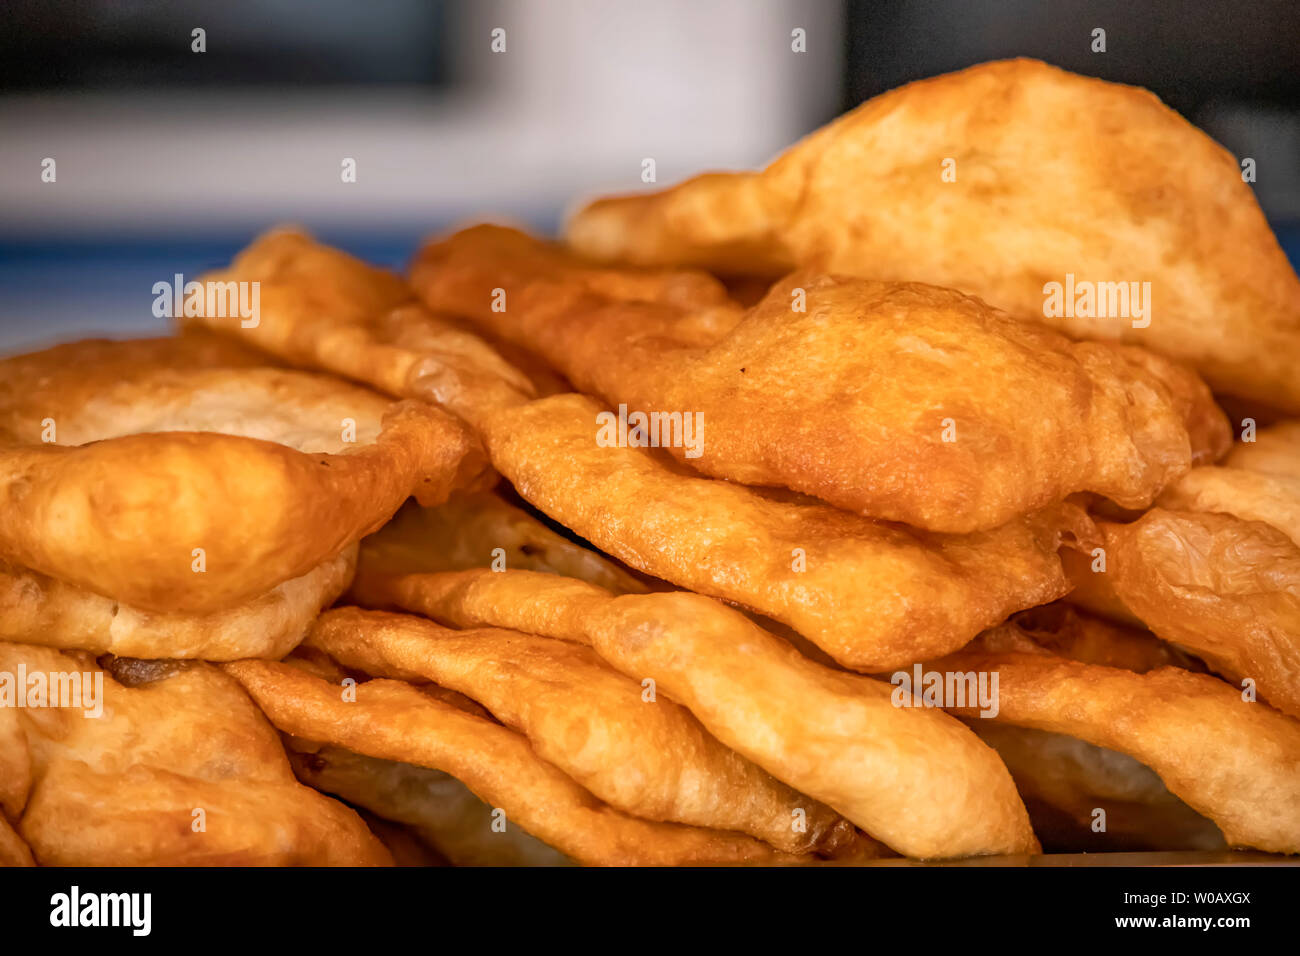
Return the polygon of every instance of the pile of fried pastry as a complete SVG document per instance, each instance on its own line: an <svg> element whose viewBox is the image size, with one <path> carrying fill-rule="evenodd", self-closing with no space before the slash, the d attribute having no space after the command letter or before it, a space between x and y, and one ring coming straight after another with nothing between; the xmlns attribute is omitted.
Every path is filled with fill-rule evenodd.
<svg viewBox="0 0 1300 956"><path fill-rule="evenodd" d="M1248 849L1300 853L1300 287L1234 158L1148 93L1017 59L911 84L872 100L801 141L761 172L707 174L666 190L598 200L575 213L559 242L481 225L429 242L401 278L288 229L263 235L207 283L259 283L257 321L225 316L197 295L164 339L71 342L0 363L0 863L64 865L698 865L1015 856L1050 851ZM1149 292L1143 317L1044 306L1051 282Z"/></svg>

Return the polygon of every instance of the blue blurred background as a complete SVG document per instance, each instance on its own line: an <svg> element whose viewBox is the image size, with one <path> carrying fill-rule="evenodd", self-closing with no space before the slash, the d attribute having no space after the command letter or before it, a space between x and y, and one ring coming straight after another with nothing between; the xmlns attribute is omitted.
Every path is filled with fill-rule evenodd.
<svg viewBox="0 0 1300 956"><path fill-rule="evenodd" d="M758 167L796 138L864 99L909 80L1004 56L1032 55L1076 71L1149 87L1235 153L1258 161L1257 195L1294 262L1300 254L1300 5L1290 0L1124 0L918 0L914 2L818 0L233 0L222 2L120 0L8 0L0 9L0 351L91 333L126 335L160 331L165 321L151 316L152 284L180 272L188 278L227 261L256 231L292 221L369 260L401 268L422 237L474 218L506 219L551 233L572 204L598 192L639 187L643 158L655 158L660 186L709 168ZM791 30L806 30L807 53L791 52ZM57 182L41 182L42 159L56 160ZM341 182L342 159L356 160L356 183ZM1090 50L1094 28L1106 30L1106 53ZM492 52L493 30L505 30L505 52ZM194 52L193 30L204 30L205 52Z"/></svg>

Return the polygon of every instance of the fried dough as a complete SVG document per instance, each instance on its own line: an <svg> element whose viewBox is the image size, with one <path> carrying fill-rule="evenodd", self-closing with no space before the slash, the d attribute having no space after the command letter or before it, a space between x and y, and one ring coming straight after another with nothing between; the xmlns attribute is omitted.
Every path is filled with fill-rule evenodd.
<svg viewBox="0 0 1300 956"><path fill-rule="evenodd" d="M510 504L490 490L455 493L446 503L428 509L410 501L382 529L362 540L363 559L369 567L387 572L422 572L471 569L495 563L499 555L504 567L549 572L587 580L618 593L645 592L648 587L613 561L558 534L526 512Z"/></svg>
<svg viewBox="0 0 1300 956"><path fill-rule="evenodd" d="M1228 514L1246 522L1262 522L1280 531L1300 546L1300 477L1263 473L1240 467L1203 467L1192 470L1160 496L1159 503L1162 508L1173 511Z"/></svg>
<svg viewBox="0 0 1300 956"><path fill-rule="evenodd" d="M907 85L876 97L799 142L761 173L706 174L660 193L599 200L577 214L568 225L567 238L578 251L593 258L651 265L703 266L720 272L775 277L798 266L889 281L918 281L960 289L1015 314L1043 322L1048 282L1150 283L1148 326L1134 328L1134 317L1085 318L1086 308L1046 319L1077 338L1117 339L1143 345L1194 365L1217 390L1300 411L1300 282L1264 218L1235 158L1147 91L1072 74L1039 62L1021 59L988 63Z"/></svg>
<svg viewBox="0 0 1300 956"><path fill-rule="evenodd" d="M492 405L534 396L538 389L528 377L477 335L424 308L401 278L318 242L300 231L281 229L264 234L240 253L228 269L202 276L205 282L260 282L260 315L257 325L245 329L240 319L206 314L207 305L195 300L193 310L201 314L184 317L183 323L217 330L297 365L328 371L369 385L390 395L436 402L464 418L482 403ZM556 387L548 369L537 376L545 387Z"/></svg>
<svg viewBox="0 0 1300 956"><path fill-rule="evenodd" d="M24 731L31 787L17 828L39 862L46 865L385 865L392 859L351 810L296 782L276 733L233 680L206 663L118 663L117 672L130 686L96 665L91 655L0 642L0 670L15 675L23 665L28 674L102 674L103 716L83 716L84 708L29 708L16 711Z"/></svg>
<svg viewBox="0 0 1300 956"><path fill-rule="evenodd" d="M1007 765L1026 804L1034 830L1048 852L1089 852L1206 850L1224 848L1226 844L1217 826L1171 794L1155 772L1128 755L1084 742L1074 737L975 718L964 721L981 739L995 749ZM1098 829L1097 809L1105 810L1104 829Z"/></svg>
<svg viewBox="0 0 1300 956"><path fill-rule="evenodd" d="M791 627L847 667L874 672L952 651L1017 610L1054 600L1068 590L1055 550L1064 535L1090 536L1090 524L1080 509L1066 504L990 531L967 535L940 535L860 517L808 499L779 499L740 485L683 473L645 448L599 447L594 440L599 405L580 395L562 395L500 411L489 419L484 433L494 465L530 503L627 565L686 588L746 606Z"/></svg>
<svg viewBox="0 0 1300 956"><path fill-rule="evenodd" d="M736 833L638 819L605 805L554 766L538 757L522 735L428 696L407 683L379 678L356 685L354 701L345 702L339 688L287 664L248 660L219 665L238 680L281 731L381 759L419 765L451 774L487 803L504 811L507 824L518 826L578 862L589 865L661 865L767 862L793 859L752 838Z"/></svg>
<svg viewBox="0 0 1300 956"><path fill-rule="evenodd" d="M641 818L748 833L790 854L818 852L830 855L853 842L853 826L837 814L779 782L714 739L686 709L658 695L647 701L642 685L611 669L591 649L546 637L495 628L453 631L416 616L341 608L323 615L307 641L345 666L377 677L427 680L462 693L485 706L499 721L526 736L535 751L612 807Z"/></svg>
<svg viewBox="0 0 1300 956"><path fill-rule="evenodd" d="M464 627L497 626L588 644L608 663L637 682L653 678L659 691L688 708L716 738L795 789L827 804L900 854L925 858L1032 852L1039 849L1011 777L993 752L957 721L936 710L895 708L888 683L819 666L739 613L708 598L684 592L614 596L594 585L534 571L479 571L368 577L358 582L361 600L376 606L395 606Z"/></svg>
<svg viewBox="0 0 1300 956"><path fill-rule="evenodd" d="M817 497L846 510L951 534L990 529L1080 491L1094 491L1130 508L1148 506L1159 491L1199 461L1218 457L1230 444L1227 422L1195 375L1151 353L1107 343L1074 343L1046 327L1021 321L951 289L800 273L783 279L736 324L714 323L712 302L637 299L646 278L630 270L624 288L611 281L594 282L580 262L557 268L564 256L536 239L484 225L424 247L413 266L412 281L431 307L464 314L491 333L537 352L582 390L643 413L675 413L697 423L690 442L683 429L648 437L700 472L746 484L787 488ZM699 328L717 326L713 339L701 338Z"/></svg>
<svg viewBox="0 0 1300 956"><path fill-rule="evenodd" d="M1044 650L1070 659L1143 673L1160 667L1173 666L1192 671L1204 671L1204 665L1181 650L1144 630L1124 626L1082 613L1067 605L1057 603L1021 612L997 627L983 633L978 639L981 649L990 653L1007 653Z"/></svg>
<svg viewBox="0 0 1300 956"><path fill-rule="evenodd" d="M0 707L0 817L19 818L31 788L31 759L24 726L19 717L19 711L12 707Z"/></svg>
<svg viewBox="0 0 1300 956"><path fill-rule="evenodd" d="M1106 573L1093 573L1090 565L1071 558L1065 565L1088 601L1103 610L1116 601L1164 639L1185 647L1205 660L1213 670L1238 683L1249 677L1269 704L1300 718L1300 429L1292 422L1261 430L1253 443L1236 444L1221 466L1195 468L1161 495L1158 506L1131 523L1100 522L1106 553Z"/></svg>
<svg viewBox="0 0 1300 956"><path fill-rule="evenodd" d="M1025 802L1036 833L1050 852L1194 849L1215 849L1225 845L1218 827L1171 794L1153 770L1128 755L1093 745L1074 737L977 718L964 720L981 739L996 749L1008 767ZM986 654L1049 653L1072 660L1143 673L1166 666L1203 671L1203 664L1148 633L1078 613L1068 605L1055 604L1023 612L979 637L977 648ZM1097 830L1094 810L1106 810L1104 829Z"/></svg>
<svg viewBox="0 0 1300 956"><path fill-rule="evenodd" d="M153 612L140 610L39 573L0 563L0 640L36 644L140 658L192 658L216 661L255 657L280 659L305 637L314 619L349 587L355 569L357 545L353 544L315 568L237 606L209 613Z"/></svg>
<svg viewBox="0 0 1300 956"><path fill-rule="evenodd" d="M6 819L0 813L0 868L7 867L27 867L35 865L30 850Z"/></svg>
<svg viewBox="0 0 1300 956"><path fill-rule="evenodd" d="M419 402L398 403L324 376L275 368L197 364L185 337L169 340L77 343L0 362L0 559L149 612L211 613L235 607L311 571L384 522L410 494L435 504L480 467L475 441L454 418Z"/></svg>
<svg viewBox="0 0 1300 956"><path fill-rule="evenodd" d="M1283 421L1257 432L1253 442L1242 441L1235 444L1223 462L1225 466L1244 469L1261 474L1300 479L1300 421Z"/></svg>
<svg viewBox="0 0 1300 956"><path fill-rule="evenodd" d="M969 649L929 665L935 669L997 673L999 677L998 710L992 720L1080 738L1090 744L1125 753L1154 770L1172 793L1219 827L1229 845L1283 853L1300 853L1300 723L1262 703L1244 701L1240 692L1217 678L1169 666L1142 673L1059 658L1048 653L987 653L975 641ZM979 707L949 707L951 712L975 718Z"/></svg>
<svg viewBox="0 0 1300 956"><path fill-rule="evenodd" d="M364 756L338 747L315 744L292 738L286 743L290 757L300 781L414 829L421 839L457 866L556 866L570 863L565 856L514 825L495 831L492 826L492 809L453 776L436 770Z"/></svg>
<svg viewBox="0 0 1300 956"><path fill-rule="evenodd" d="M1102 523L1108 565L1105 576L1124 605L1163 638L1189 649L1207 662L1213 670L1236 682L1251 678L1263 698L1293 716L1300 716L1300 548L1285 534L1263 522L1242 520L1227 514L1169 511L1158 507L1131 524Z"/></svg>

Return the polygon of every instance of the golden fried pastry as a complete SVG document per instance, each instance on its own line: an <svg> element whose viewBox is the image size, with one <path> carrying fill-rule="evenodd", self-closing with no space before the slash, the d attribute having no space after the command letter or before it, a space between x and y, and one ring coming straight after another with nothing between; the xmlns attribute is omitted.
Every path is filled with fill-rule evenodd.
<svg viewBox="0 0 1300 956"><path fill-rule="evenodd" d="M0 814L0 868L7 867L26 867L35 865L29 848L4 817Z"/></svg>
<svg viewBox="0 0 1300 956"><path fill-rule="evenodd" d="M204 613L231 609L312 571L382 524L411 493L435 504L480 467L474 441L454 419L420 402L398 403L327 377L276 368L236 366L217 356L205 365L181 339L79 343L0 362L0 559L146 611Z"/></svg>
<svg viewBox="0 0 1300 956"><path fill-rule="evenodd" d="M1260 702L1246 701L1237 689L1210 675L1193 673L1176 667L1162 667L1143 673L1061 658L1045 650L1006 652L986 650L981 638L959 653L928 665L936 670L998 674L998 709L992 720L1079 738L1096 746L1125 753L1156 772L1172 794L1218 825L1229 845L1286 853L1300 853L1300 723ZM948 709L969 718L979 717L979 708L968 704Z"/></svg>
<svg viewBox="0 0 1300 956"><path fill-rule="evenodd" d="M308 572L230 608L208 612L156 612L137 609L66 582L0 561L0 640L36 644L140 658L193 658L216 661L256 657L280 659L303 639L316 617L348 588L355 568L357 545L353 544Z"/></svg>
<svg viewBox="0 0 1300 956"><path fill-rule="evenodd" d="M1300 476L1263 473L1244 467L1227 465L1223 467L1206 467L1194 469L1159 496L1159 506L1170 511L1229 514L1245 522L1262 522L1278 530L1300 545Z"/></svg>
<svg viewBox="0 0 1300 956"><path fill-rule="evenodd" d="M438 574L371 575L358 582L360 600L373 606L395 606L464 627L490 625L588 644L606 661L635 681L654 680L658 691L687 707L716 738L790 786L830 806L889 847L905 855L928 858L1037 851L1038 846L1011 778L994 753L958 722L939 711L895 707L889 684L817 665L739 613L705 597L684 592L616 596L585 582L535 572L479 570Z"/></svg>
<svg viewBox="0 0 1300 956"><path fill-rule="evenodd" d="M373 757L441 770L457 778L484 801L503 812L505 825L520 827L577 862L589 865L657 865L792 861L762 842L738 833L643 820L607 806L534 751L522 735L436 699L407 683L383 679L369 680L354 686L355 700L346 701L339 687L287 664L248 660L219 665L241 682L270 719L283 732Z"/></svg>
<svg viewBox="0 0 1300 956"><path fill-rule="evenodd" d="M481 226L425 247L413 266L412 280L431 307L464 314L493 334L534 351L563 372L577 388L627 407L627 438L667 448L676 458L709 475L754 485L781 487L812 495L847 510L948 533L988 530L1082 490L1102 494L1127 507L1143 507L1198 459L1216 458L1230 444L1227 423L1196 376L1156 355L1111 344L1073 342L1041 325L1025 323L951 289L799 273L782 279L739 322L719 323L711 300L639 300L646 277L628 269L626 287L592 281L581 262L556 271L561 254L544 243L497 227ZM630 414L677 415L639 423ZM700 328L717 328L712 340L700 334Z"/></svg>
<svg viewBox="0 0 1300 956"><path fill-rule="evenodd" d="M1300 549L1286 534L1260 521L1244 521L1230 514L1177 511L1155 508L1131 524L1102 523L1107 564L1106 579L1124 606L1164 639L1183 646L1206 661L1212 669L1237 683L1249 677L1263 698L1291 715L1300 716Z"/></svg>
<svg viewBox="0 0 1300 956"><path fill-rule="evenodd" d="M1153 770L1125 754L1094 745L1070 736L974 718L964 722L1005 761L1025 802L1035 832L1048 852L1087 852L1221 849L1227 846L1217 826L1173 795Z"/></svg>
<svg viewBox="0 0 1300 956"><path fill-rule="evenodd" d="M1129 756L1070 736L975 717L964 720L976 734L996 750L1007 765L1025 802L1035 831L1048 851L1069 852L1175 849L1216 849L1224 846L1223 836L1215 825L1173 795L1153 770ZM1203 664L1148 633L1087 616L1059 603L1022 612L1003 625L981 634L976 646L985 654L1049 653L1072 660L1142 673L1168 666L1203 671ZM1103 822L1095 816L1098 809L1106 811Z"/></svg>
<svg viewBox="0 0 1300 956"><path fill-rule="evenodd" d="M784 785L713 738L684 707L654 694L608 666L589 648L546 637L495 628L455 631L411 615L341 608L321 616L308 641L344 666L377 677L426 680L462 693L486 707L502 723L527 737L537 755L558 767L608 805L638 817L748 833L788 853L832 854L853 842L854 827L833 811Z"/></svg>
<svg viewBox="0 0 1300 956"><path fill-rule="evenodd" d="M1236 444L1221 466L1195 468L1160 496L1159 506L1129 524L1101 522L1106 562L1104 573L1092 571L1095 564L1071 557L1065 565L1083 593L1083 601L1104 612L1117 604L1167 640L1182 646L1204 659L1212 669L1237 683L1250 678L1265 701L1300 718L1300 429L1290 422L1259 431L1255 441Z"/></svg>
<svg viewBox="0 0 1300 956"><path fill-rule="evenodd" d="M516 826L493 829L493 809L453 776L428 768L369 757L340 748L289 738L285 743L296 773L302 782L413 829L420 839L455 866L554 866L570 864L566 857Z"/></svg>
<svg viewBox="0 0 1300 956"><path fill-rule="evenodd" d="M1235 444L1222 463L1226 466L1244 469L1261 474L1300 479L1300 421L1282 421L1260 431L1254 437L1254 441L1242 441Z"/></svg>
<svg viewBox="0 0 1300 956"><path fill-rule="evenodd" d="M468 491L455 493L446 503L428 509L409 501L390 522L362 541L363 560L369 567L390 572L418 572L458 570L489 566L550 572L590 581L617 593L644 592L649 588L625 569L596 552L580 546L491 491Z"/></svg>
<svg viewBox="0 0 1300 956"><path fill-rule="evenodd" d="M18 818L26 801L31 785L31 761L24 724L19 717L19 710L12 706L2 706L0 710L0 817Z"/></svg>
<svg viewBox="0 0 1300 956"><path fill-rule="evenodd" d="M599 200L575 215L566 236L578 252L594 258L647 265L703 266L724 273L775 277L798 266L888 281L917 281L961 289L1013 314L1055 324L1077 338L1122 339L1193 364L1216 389L1300 412L1300 281L1278 245L1235 158L1147 91L1064 72L1040 62L1021 59L982 64L956 73L916 82L876 97L798 143L762 172L702 175L664 192ZM1070 300L1050 307L1050 290Z"/></svg>
<svg viewBox="0 0 1300 956"><path fill-rule="evenodd" d="M206 282L259 282L260 306L257 324L247 328L241 319L207 314L207 303L194 302L199 315L184 317L184 323L217 330L299 366L327 371L358 381L394 396L433 401L464 417L474 407L531 397L538 391L532 381L479 336L423 308L404 281L389 271L373 267L297 231L281 229L264 234L237 256L228 269L203 276ZM545 386L555 387L553 375L547 369L537 376Z"/></svg>
<svg viewBox="0 0 1300 956"><path fill-rule="evenodd" d="M744 486L683 473L648 449L598 446L593 439L599 405L581 395L562 395L499 411L485 424L485 438L494 465L530 503L627 565L687 588L748 607L793 628L847 667L874 672L954 650L1017 610L1051 601L1069 590L1056 551L1063 537L1089 538L1092 526L1080 509L1064 504L991 531L965 535L942 535L868 519L808 499L770 497Z"/></svg>
<svg viewBox="0 0 1300 956"><path fill-rule="evenodd" d="M23 729L30 793L26 795L17 829L41 864L73 866L134 865L386 865L391 857L351 810L296 782L277 735L236 683L208 664L116 661L112 670L101 669L88 654L0 643L0 673L28 675L27 702L31 705L35 674L42 674L55 707L28 707L15 711ZM53 688L75 676L81 694L54 701Z"/></svg>
<svg viewBox="0 0 1300 956"><path fill-rule="evenodd" d="M1044 650L1072 660L1120 668L1142 673L1161 667L1174 666L1193 671L1204 671L1204 665L1178 648L1144 630L1132 628L1081 613L1068 605L1057 603L1028 610L1015 615L1005 623L980 634L979 647L989 653L1009 653Z"/></svg>

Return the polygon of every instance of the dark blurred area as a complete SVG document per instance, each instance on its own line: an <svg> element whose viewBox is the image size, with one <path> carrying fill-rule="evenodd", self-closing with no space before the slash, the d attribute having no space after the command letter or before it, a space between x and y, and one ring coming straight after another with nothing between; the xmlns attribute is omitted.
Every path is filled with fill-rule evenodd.
<svg viewBox="0 0 1300 956"><path fill-rule="evenodd" d="M144 90L161 85L181 87L255 87L275 84L360 85L395 83L436 84L446 82L446 51L439 47L450 34L443 19L451 12L441 0L317 0L307 3L180 0L118 0L114 3L79 0L5 0L6 29L0 37L0 91L58 90L63 91ZM215 56L193 57L190 43L177 43L197 26L213 34Z"/></svg>
<svg viewBox="0 0 1300 956"><path fill-rule="evenodd" d="M1163 101L1190 119L1215 99L1230 98L1294 110L1300 107L1300 6L1292 0L1025 0L909 2L902 0L855 0L848 5L845 109L897 85L987 60L1019 56L1040 58L1068 70L1154 90ZM1092 30L1106 30L1106 52L1092 52Z"/></svg>
<svg viewBox="0 0 1300 956"><path fill-rule="evenodd" d="M0 350L95 330L131 335L160 326L149 312L151 283L177 272L192 275L228 260L256 231L291 220L370 260L401 267L421 237L472 218L504 218L552 232L569 206L595 193L641 187L642 159L654 157L660 186L706 169L758 167L795 139L865 99L908 81L1007 56L1034 56L1074 71L1149 88L1239 156L1257 160L1256 194L1294 260L1300 226L1300 2L1193 0L848 0L230 0L226 2L119 0L6 0L0 7ZM57 183L41 182L41 163L57 160ZM807 53L791 51L794 29L807 33ZM355 160L356 182L341 181L340 163ZM1093 52L1095 29L1105 30L1105 52Z"/></svg>

